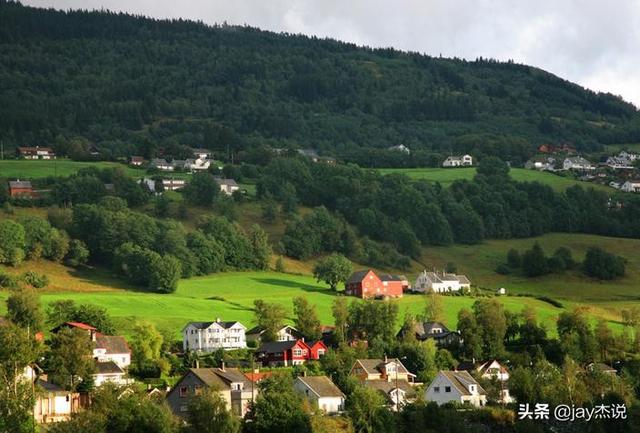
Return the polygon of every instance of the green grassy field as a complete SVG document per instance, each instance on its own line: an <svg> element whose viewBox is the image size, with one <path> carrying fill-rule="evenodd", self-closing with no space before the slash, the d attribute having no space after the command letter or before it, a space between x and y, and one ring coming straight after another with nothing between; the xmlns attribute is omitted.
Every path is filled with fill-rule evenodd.
<svg viewBox="0 0 640 433"><path fill-rule="evenodd" d="M401 173L415 180L423 180L431 182L439 182L444 186L448 186L457 180L472 180L476 173L476 168L467 167L465 168L420 168L398 169L378 169L382 174ZM586 188L592 187L598 190L609 192L616 191L607 186L589 183L568 178L556 175L552 173L533 170L528 170L521 168L511 168L510 175L515 181L532 182L536 181L550 186L557 191L563 191L572 186L576 185L580 185Z"/></svg>
<svg viewBox="0 0 640 433"><path fill-rule="evenodd" d="M138 320L147 320L162 328L173 330L177 336L184 324L191 320L214 320L219 317L225 320L238 320L247 326L253 325L253 300L259 299L282 304L292 317L292 299L297 296L303 296L316 306L323 324L332 324L331 304L336 294L310 277L270 272L247 272L243 273L226 273L180 281L177 293L165 295L128 290L107 289L98 292L94 286L86 290L64 291L46 290L41 293L41 300L45 305L55 300L72 299L79 303L92 303L105 307L116 320L121 331L127 334ZM546 303L531 298L506 296L499 298L508 310L519 311L527 304L536 308L539 316L551 329L555 328L554 319L561 310ZM462 307L470 307L474 301L472 297L448 296L443 298L444 312L449 326L455 326L457 313ZM401 312L398 327L405 312L420 313L426 304L422 295L407 295L397 301ZM0 291L0 299L5 299L9 293ZM0 309L6 308L3 302Z"/></svg>
<svg viewBox="0 0 640 433"><path fill-rule="evenodd" d="M134 168L121 163L101 161L95 162L73 161L65 159L57 159L55 160L4 160L0 161L0 176L8 178L18 178L33 179L54 176L69 176L86 167L110 168L118 167L122 169L129 175L133 177L140 177L146 175L146 170L138 168Z"/></svg>

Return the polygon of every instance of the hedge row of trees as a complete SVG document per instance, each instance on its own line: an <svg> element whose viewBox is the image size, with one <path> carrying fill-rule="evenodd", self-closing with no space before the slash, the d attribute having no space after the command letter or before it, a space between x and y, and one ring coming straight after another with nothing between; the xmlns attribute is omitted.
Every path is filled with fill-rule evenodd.
<svg viewBox="0 0 640 433"><path fill-rule="evenodd" d="M509 167L496 158L484 158L473 181L457 181L449 188L421 181L415 182L400 174L385 176L353 166L327 166L298 159L280 158L269 163L257 185L258 196L268 200L278 200L284 204L293 201L309 206L325 206L314 212L289 224L283 243L287 253L294 257L307 258L325 251L338 251L348 255L353 254L353 234L343 222L349 222L363 235L377 242L389 243L402 254L411 257L419 257L421 245L448 245L452 243L475 244L487 238L508 238L537 236L551 231L588 233L640 238L640 226L636 223L640 214L640 197L632 195L617 195L612 198L601 192L576 186L559 193L540 183L515 182L509 176ZM316 221L320 221L334 231L326 234Z"/></svg>

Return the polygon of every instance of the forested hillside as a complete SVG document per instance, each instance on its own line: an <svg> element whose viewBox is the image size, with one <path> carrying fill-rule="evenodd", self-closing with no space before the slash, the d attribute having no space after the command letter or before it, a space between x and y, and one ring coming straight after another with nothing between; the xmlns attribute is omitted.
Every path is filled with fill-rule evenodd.
<svg viewBox="0 0 640 433"><path fill-rule="evenodd" d="M366 165L433 165L442 155L463 151L477 155L496 154L515 163L523 161L541 142L570 142L582 150L597 149L603 144L640 141L640 118L635 107L614 96L592 92L533 67L484 59L473 61L437 58L389 49L372 49L330 40L268 32L249 27L213 26L184 21L163 21L107 12L57 11L31 8L0 0L0 135L7 149L19 145L52 145L63 155L94 145L106 159L140 153L147 157L183 145L215 149L223 160L233 154L236 161L261 159L257 150L268 144L273 147L314 148L322 153ZM402 142L414 151L409 158L382 150Z"/></svg>

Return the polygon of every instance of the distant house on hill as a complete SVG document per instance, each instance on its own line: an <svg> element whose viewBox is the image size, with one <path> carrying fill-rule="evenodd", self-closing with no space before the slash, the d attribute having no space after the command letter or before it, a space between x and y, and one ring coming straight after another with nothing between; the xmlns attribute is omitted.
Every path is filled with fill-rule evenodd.
<svg viewBox="0 0 640 433"><path fill-rule="evenodd" d="M416 396L414 387L415 379L415 375L408 371L398 358L386 358L382 359L357 359L351 369L350 374L358 378L363 386L373 389L381 393L385 398L388 407L393 410L399 409L406 404L412 402Z"/></svg>
<svg viewBox="0 0 640 433"><path fill-rule="evenodd" d="M153 158L150 162L149 166L158 170L163 171L174 171L175 169L175 165L174 163L170 163L164 159L162 158Z"/></svg>
<svg viewBox="0 0 640 433"><path fill-rule="evenodd" d="M246 327L239 322L235 321L222 322L219 318L212 322L190 322L182 329L184 351L211 352L221 349L227 350L242 349L246 348L246 339L245 335Z"/></svg>
<svg viewBox="0 0 640 433"><path fill-rule="evenodd" d="M571 154L577 153L575 147L565 144L558 146L550 144L543 144L538 147L538 152L548 154L564 153Z"/></svg>
<svg viewBox="0 0 640 433"><path fill-rule="evenodd" d="M129 159L129 163L131 166L135 166L138 167L143 165L145 161L144 157L140 156L130 156Z"/></svg>
<svg viewBox="0 0 640 433"><path fill-rule="evenodd" d="M629 159L617 156L613 156L606 159L605 165L613 169L634 169L633 162Z"/></svg>
<svg viewBox="0 0 640 433"><path fill-rule="evenodd" d="M524 164L524 168L526 169L544 171L554 171L555 169L556 159L552 157L545 157L543 158L534 158L530 159Z"/></svg>
<svg viewBox="0 0 640 433"><path fill-rule="evenodd" d="M487 393L473 377L466 371L447 371L441 370L425 391L425 401L432 401L440 405L451 402L456 402L473 406L480 407L486 405Z"/></svg>
<svg viewBox="0 0 640 433"><path fill-rule="evenodd" d="M625 182L624 182L620 188L620 190L624 191L625 192L633 192L635 193L640 192L640 180L629 180Z"/></svg>
<svg viewBox="0 0 640 433"><path fill-rule="evenodd" d="M403 153L409 155L411 152L409 148L403 144L399 144L399 145L392 146L388 148L388 150L393 151L395 151Z"/></svg>
<svg viewBox="0 0 640 433"><path fill-rule="evenodd" d="M473 156L467 154L460 156L448 156L442 164L443 167L448 168L454 167L473 166Z"/></svg>
<svg viewBox="0 0 640 433"><path fill-rule="evenodd" d="M495 359L488 360L475 363L460 363L455 370L462 371L467 371L470 373L475 374L484 379L501 381L499 401L502 403L512 403L513 399L510 394L508 387L509 375L507 368Z"/></svg>
<svg viewBox="0 0 640 433"><path fill-rule="evenodd" d="M470 280L464 275L459 275L442 272L428 272L425 270L419 274L412 288L413 291L418 292L434 292L438 293L451 292L457 292L471 289L470 288Z"/></svg>
<svg viewBox="0 0 640 433"><path fill-rule="evenodd" d="M255 353L257 358L265 367L288 366L292 366L304 364L310 359L310 347L302 340L296 340L292 341L283 341L262 343Z"/></svg>
<svg viewBox="0 0 640 433"><path fill-rule="evenodd" d="M276 337L276 341L294 341L302 338L302 334L294 327L289 325L286 325L278 330ZM257 327L252 328L246 332L246 340L254 342L261 342L266 329L260 326L255 326Z"/></svg>
<svg viewBox="0 0 640 433"><path fill-rule="evenodd" d="M196 149L192 149L194 157L195 159L209 160L213 159L213 153L211 150L202 148L194 148Z"/></svg>
<svg viewBox="0 0 640 433"><path fill-rule="evenodd" d="M16 151L17 153L17 157L25 159L42 159L47 160L56 158L55 152L51 148L47 147L41 147L37 146L35 147L18 147Z"/></svg>
<svg viewBox="0 0 640 433"><path fill-rule="evenodd" d="M564 159L563 164L563 169L568 170L594 170L597 168L587 160L579 155L575 157L569 157Z"/></svg>
<svg viewBox="0 0 640 433"><path fill-rule="evenodd" d="M459 332L455 331L451 331L443 324L439 322L427 321L416 321L414 324L413 332L417 341L424 341L428 339L433 339L438 347L454 347L459 346L462 342L462 338ZM398 334L398 338L404 338L406 330L401 329Z"/></svg>
<svg viewBox="0 0 640 433"><path fill-rule="evenodd" d="M216 182L217 182L220 188L220 191L225 194L231 196L236 190L237 192L240 188L236 181L234 179L230 179L216 178Z"/></svg>
<svg viewBox="0 0 640 433"><path fill-rule="evenodd" d="M362 298L387 297L402 297L404 288L408 285L405 277L388 274L380 274L380 276L370 269L354 272L345 283L345 294Z"/></svg>
<svg viewBox="0 0 640 433"><path fill-rule="evenodd" d="M34 192L31 181L23 181L19 180L13 181L8 181L9 187L9 192L11 197L18 197L29 198L33 197Z"/></svg>

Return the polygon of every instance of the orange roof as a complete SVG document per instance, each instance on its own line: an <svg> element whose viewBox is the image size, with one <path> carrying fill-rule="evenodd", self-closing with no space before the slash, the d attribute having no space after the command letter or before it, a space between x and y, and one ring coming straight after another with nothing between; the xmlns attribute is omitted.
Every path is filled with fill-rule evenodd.
<svg viewBox="0 0 640 433"><path fill-rule="evenodd" d="M259 382L264 379L273 375L273 372L252 372L248 373L244 373L245 377L250 380L250 381L255 383Z"/></svg>
<svg viewBox="0 0 640 433"><path fill-rule="evenodd" d="M65 324L70 326L82 329L89 330L96 330L96 328L90 325L84 323L78 322L65 322Z"/></svg>

